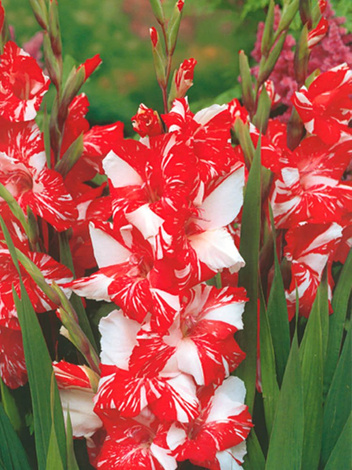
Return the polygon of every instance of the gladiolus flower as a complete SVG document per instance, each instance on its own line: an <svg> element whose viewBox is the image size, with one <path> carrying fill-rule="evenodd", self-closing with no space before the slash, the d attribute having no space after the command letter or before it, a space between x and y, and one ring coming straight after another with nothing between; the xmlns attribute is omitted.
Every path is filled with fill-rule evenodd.
<svg viewBox="0 0 352 470"><path fill-rule="evenodd" d="M42 101L44 95L48 89L50 83L49 79L42 71L34 59L21 49L14 43L14 42L10 41L5 44L4 52L0 58L0 116L10 121L29 121L34 119Z"/></svg>

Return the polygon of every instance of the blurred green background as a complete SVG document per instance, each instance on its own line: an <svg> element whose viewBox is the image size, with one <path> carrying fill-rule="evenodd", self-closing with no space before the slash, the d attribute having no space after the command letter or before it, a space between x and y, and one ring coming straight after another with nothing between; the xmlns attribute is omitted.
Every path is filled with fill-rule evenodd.
<svg viewBox="0 0 352 470"><path fill-rule="evenodd" d="M129 131L129 122L141 102L148 106L162 111L161 93L155 78L149 35L149 27L157 26L148 0L59 0L59 7L64 55L69 55L79 63L99 52L104 63L85 86L84 90L88 95L91 105L88 117L92 123L106 123L118 120L126 122ZM241 14L245 2L237 0L187 0L185 6L178 42L173 63L175 69L183 60L194 56L198 62L195 72L194 86L189 93L190 102L196 107L213 102L216 97L226 91L233 89L229 96L238 93L238 50L243 49L249 53L253 47L258 22L264 18L263 10L258 10L243 18ZM30 39L40 29L32 13L28 0L3 0L8 21L14 28L16 42L21 45ZM175 0L165 0L164 4L167 9L174 5Z"/></svg>
<svg viewBox="0 0 352 470"><path fill-rule="evenodd" d="M161 93L155 78L149 35L149 27L157 25L152 13L149 0L58 0L63 43L64 55L70 56L78 64L97 53L101 55L103 63L86 84L84 90L88 95L91 105L88 117L91 123L108 123L118 120L125 121L127 133L131 132L130 120L141 102L150 107L162 111ZM225 102L240 94L238 79L238 51L243 48L248 55L253 48L258 22L265 18L264 8L269 0L186 0L179 38L172 67L177 68L184 59L194 57L198 62L195 72L194 84L188 95L193 111L215 102ZM30 39L40 29L31 11L29 0L2 0L9 23L13 26L16 42L21 45ZM352 22L352 3L344 0L333 0L333 7L339 15L345 15ZM174 6L175 0L164 0L164 5L167 11Z"/></svg>

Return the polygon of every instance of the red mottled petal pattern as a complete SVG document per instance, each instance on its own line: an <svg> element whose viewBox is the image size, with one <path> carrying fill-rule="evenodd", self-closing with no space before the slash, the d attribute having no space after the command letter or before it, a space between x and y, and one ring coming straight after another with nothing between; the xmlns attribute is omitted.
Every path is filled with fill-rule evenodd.
<svg viewBox="0 0 352 470"><path fill-rule="evenodd" d="M81 366L73 364L67 362L62 360L62 361L53 363L53 367L55 375L58 385L59 389L82 388L91 389L91 384L86 370L86 366Z"/></svg>
<svg viewBox="0 0 352 470"><path fill-rule="evenodd" d="M95 410L98 414L105 410L117 408L123 417L132 417L136 416L149 405L154 413L161 419L170 421L175 420L186 422L196 417L198 413L198 401L195 394L195 385L190 377L182 374L175 377L169 377L158 374L147 373L121 370L114 366L101 365L101 370L102 374L96 398L96 405Z"/></svg>
<svg viewBox="0 0 352 470"><path fill-rule="evenodd" d="M97 54L91 58L86 60L84 63L79 66L77 70L84 68L85 74L85 80L87 80L92 73L99 67L102 62L101 58L100 58L99 54Z"/></svg>
<svg viewBox="0 0 352 470"><path fill-rule="evenodd" d="M286 295L288 302L289 315L291 319L295 313L296 291L296 285L298 290L300 314L306 317L310 316L309 315L324 268L328 262L329 299L331 296L332 281L330 273L331 264L336 248L342 237L342 227L335 223L329 225L318 224L314 225L306 223L293 228L287 232L286 237L287 244L285 248L285 256L292 264L292 281Z"/></svg>
<svg viewBox="0 0 352 470"><path fill-rule="evenodd" d="M352 116L352 101L350 97L352 90L352 73L347 64L342 64L326 72L319 75L311 84L308 90L304 86L292 96L293 103L305 125L307 131L312 134L317 134L323 141L329 145L335 144L343 139L345 134L351 140L352 130L348 127L348 123Z"/></svg>
<svg viewBox="0 0 352 470"><path fill-rule="evenodd" d="M27 372L25 362L22 339L22 335L19 323L15 318L6 326L1 321L0 328L0 371L2 379L7 386L12 389L15 389L23 385L27 382Z"/></svg>
<svg viewBox="0 0 352 470"><path fill-rule="evenodd" d="M3 53L0 59L0 116L12 122L27 121L33 120L36 116L44 95L48 89L50 81L48 77L43 74L35 59L31 57L13 42L10 41L5 44Z"/></svg>

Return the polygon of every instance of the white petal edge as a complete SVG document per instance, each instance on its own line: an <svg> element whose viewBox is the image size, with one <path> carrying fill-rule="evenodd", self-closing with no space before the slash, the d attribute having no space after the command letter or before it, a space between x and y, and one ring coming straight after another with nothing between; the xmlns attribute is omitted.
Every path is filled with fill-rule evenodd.
<svg viewBox="0 0 352 470"><path fill-rule="evenodd" d="M127 220L133 225L141 232L145 239L156 236L158 232L161 225L163 224L164 220L151 210L148 204L144 204L134 211L126 214Z"/></svg>
<svg viewBox="0 0 352 470"><path fill-rule="evenodd" d="M245 409L244 401L246 392L244 382L237 377L229 376L216 390L212 402L210 412L206 420L206 423L226 420L230 416L235 416L240 413Z"/></svg>
<svg viewBox="0 0 352 470"><path fill-rule="evenodd" d="M131 254L131 252L106 232L99 228L94 227L94 223L90 223L89 226L90 235L92 242L94 254L96 260L99 268L105 267L126 262Z"/></svg>
<svg viewBox="0 0 352 470"><path fill-rule="evenodd" d="M200 207L200 215L196 222L204 230L214 229L226 226L233 221L238 214L243 204L244 170L244 166L242 166L232 173L215 188L205 199Z"/></svg>
<svg viewBox="0 0 352 470"><path fill-rule="evenodd" d="M123 187L133 185L142 185L143 181L140 175L126 162L112 151L110 151L107 155L103 161L103 167L106 174L112 183L115 188Z"/></svg>
<svg viewBox="0 0 352 470"><path fill-rule="evenodd" d="M102 336L101 339L101 363L108 365L114 365L123 370L128 370L128 362L133 349L137 344L136 336L141 326L138 322L127 318L123 315L122 311L114 310L106 317L102 318L99 324L99 330Z"/></svg>
<svg viewBox="0 0 352 470"><path fill-rule="evenodd" d="M214 270L218 270L224 268L232 268L232 272L236 272L243 267L244 267L245 263L236 247L232 237L227 230L223 228L209 230L189 237L190 244L195 251L200 260Z"/></svg>
<svg viewBox="0 0 352 470"><path fill-rule="evenodd" d="M94 404L93 399L94 395L94 391L84 390L67 390L61 389L59 392L64 414L65 421L67 421L67 414L69 412L72 425L73 435L75 437L91 436L95 432L102 427L102 423L98 416L93 412Z"/></svg>

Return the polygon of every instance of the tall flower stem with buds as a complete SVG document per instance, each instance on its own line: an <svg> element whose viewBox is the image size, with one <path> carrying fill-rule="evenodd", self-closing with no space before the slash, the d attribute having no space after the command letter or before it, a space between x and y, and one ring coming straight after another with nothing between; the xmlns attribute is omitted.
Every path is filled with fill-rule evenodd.
<svg viewBox="0 0 352 470"><path fill-rule="evenodd" d="M150 32L154 62L157 80L161 89L162 93L164 108L164 112L167 113L169 109L168 88L172 64L172 60L177 41L178 34L184 5L184 0L177 0L170 18L166 20L161 0L150 0L154 14L160 26L164 43L164 51L161 45L159 36L155 28L151 28Z"/></svg>

